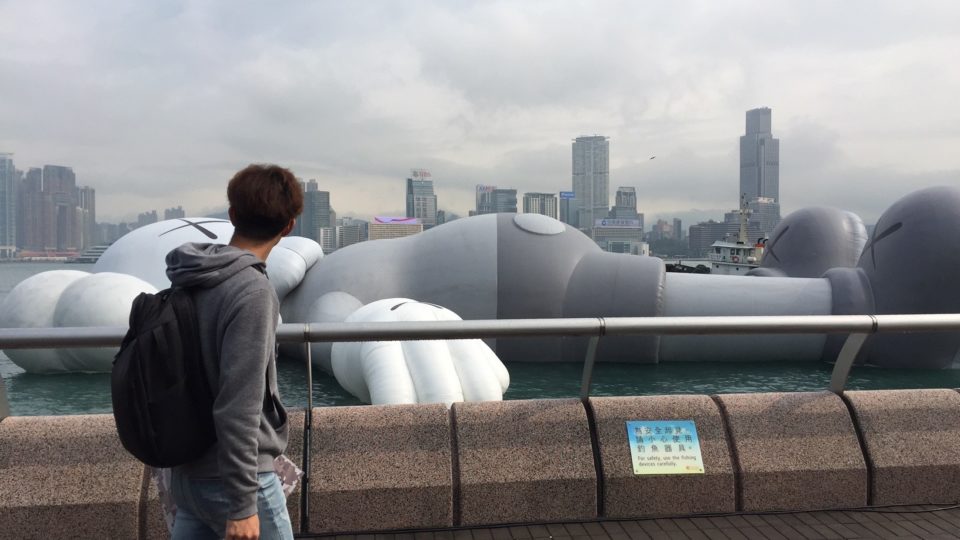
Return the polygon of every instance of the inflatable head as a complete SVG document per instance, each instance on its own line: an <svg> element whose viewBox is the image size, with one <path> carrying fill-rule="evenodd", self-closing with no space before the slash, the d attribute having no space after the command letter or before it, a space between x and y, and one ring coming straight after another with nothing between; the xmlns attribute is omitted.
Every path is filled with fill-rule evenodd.
<svg viewBox="0 0 960 540"><path fill-rule="evenodd" d="M820 277L830 268L855 266L867 242L867 231L861 219L853 213L829 207L810 207L793 212L784 218L774 230L766 246L760 268L751 271L750 275L771 276L802 277L813 278Z"/></svg>
<svg viewBox="0 0 960 540"><path fill-rule="evenodd" d="M956 276L960 265L960 189L953 187L934 187L912 193L896 202L881 216L858 264L868 278L872 288L877 314L960 313L960 279ZM960 354L960 333L917 333L913 334L887 334L873 336L868 344L869 362L888 367L906 367L947 368L952 366Z"/></svg>

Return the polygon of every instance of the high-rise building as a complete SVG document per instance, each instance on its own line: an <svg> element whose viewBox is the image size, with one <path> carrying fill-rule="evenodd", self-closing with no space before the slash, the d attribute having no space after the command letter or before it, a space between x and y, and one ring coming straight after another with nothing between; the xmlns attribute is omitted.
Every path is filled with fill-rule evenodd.
<svg viewBox="0 0 960 540"><path fill-rule="evenodd" d="M12 154L0 153L0 258L11 258L15 255L17 246L17 192L19 185L19 174L14 165Z"/></svg>
<svg viewBox="0 0 960 540"><path fill-rule="evenodd" d="M746 134L740 137L740 188L737 199L744 202L748 205L761 199L767 199L761 212L764 214L762 232L768 235L780 220L779 205L779 139L772 136L772 111L768 108L759 108L746 111Z"/></svg>
<svg viewBox="0 0 960 540"><path fill-rule="evenodd" d="M629 245L643 243L644 232L639 219L629 219L606 218L597 219L592 230L594 241L603 249L607 251L624 252L631 252Z"/></svg>
<svg viewBox="0 0 960 540"><path fill-rule="evenodd" d="M476 211L471 215L478 215L494 213L517 213L517 190L486 185L476 185Z"/></svg>
<svg viewBox="0 0 960 540"><path fill-rule="evenodd" d="M20 183L19 192L18 240L17 245L22 249L30 251L42 251L44 247L44 195L42 191L42 170L38 168L30 168Z"/></svg>
<svg viewBox="0 0 960 540"><path fill-rule="evenodd" d="M615 204L610 210L609 217L616 219L638 219L640 222L640 227L644 229L644 214L638 212L637 207L637 199L636 188L632 187L620 186L615 195Z"/></svg>
<svg viewBox="0 0 960 540"><path fill-rule="evenodd" d="M760 197L747 202L747 207L749 214L748 222L752 224L755 224L763 236L769 236L781 219L780 206L778 202L772 198L764 197Z"/></svg>
<svg viewBox="0 0 960 540"><path fill-rule="evenodd" d="M434 192L433 181L429 179L432 174L427 170L414 168L411 172L411 177L406 179L406 217L419 219L425 230L437 225L437 197Z"/></svg>
<svg viewBox="0 0 960 540"><path fill-rule="evenodd" d="M183 218L186 216L185 212L181 206L177 206L176 208L169 208L164 210L164 220Z"/></svg>
<svg viewBox="0 0 960 540"><path fill-rule="evenodd" d="M82 249L86 249L95 245L98 243L98 233L96 225L96 216L95 189L87 186L82 186L77 189L78 194L77 199L78 204L77 208L78 226L75 230L81 234L77 244Z"/></svg>
<svg viewBox="0 0 960 540"><path fill-rule="evenodd" d="M369 240L394 239L413 235L423 231L425 226L416 218L408 217L375 217L368 227Z"/></svg>
<svg viewBox="0 0 960 540"><path fill-rule="evenodd" d="M358 243L366 241L368 237L368 229L369 223L362 220L347 217L347 218L338 219L337 234L337 248L340 249Z"/></svg>
<svg viewBox="0 0 960 540"><path fill-rule="evenodd" d="M578 215L576 209L575 193L572 191L561 191L559 194L559 220L566 224L579 228L579 224Z"/></svg>
<svg viewBox="0 0 960 540"><path fill-rule="evenodd" d="M78 192L76 188L76 177L74 171L69 167L52 165L44 165L43 170L43 178L42 191L44 196L43 207L43 225L44 249L59 252L78 251L81 247L77 241L79 236L75 230L78 226L77 210L78 204Z"/></svg>
<svg viewBox="0 0 960 540"><path fill-rule="evenodd" d="M575 196L575 205L578 215L578 227L582 230L588 231L593 227L596 220L606 217L609 212L609 139L604 136L586 136L576 138L572 145L572 185Z"/></svg>
<svg viewBox="0 0 960 540"><path fill-rule="evenodd" d="M545 215L557 219L558 217L558 200L556 194L550 193L529 192L524 194L523 199L523 213L533 213Z"/></svg>
<svg viewBox="0 0 960 540"><path fill-rule="evenodd" d="M140 213L138 215L137 226L138 228L147 225L158 222L158 215L156 210L151 210L151 211Z"/></svg>
<svg viewBox="0 0 960 540"><path fill-rule="evenodd" d="M325 234L330 235L335 240L328 240L328 245L324 252L328 253L336 247L335 233L330 232L324 234L323 229L334 230L337 225L337 215L330 203L330 191L319 191L316 180L311 180L306 183L303 195L303 211L297 221L299 225L298 234L322 244Z"/></svg>

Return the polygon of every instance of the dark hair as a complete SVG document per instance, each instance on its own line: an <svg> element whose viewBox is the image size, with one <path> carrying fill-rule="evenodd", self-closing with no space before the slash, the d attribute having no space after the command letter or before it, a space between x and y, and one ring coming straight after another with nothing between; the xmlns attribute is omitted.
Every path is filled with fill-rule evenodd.
<svg viewBox="0 0 960 540"><path fill-rule="evenodd" d="M241 236L256 240L269 240L277 236L291 220L300 214L303 208L303 191L299 183L291 171L276 165L252 164L235 174L228 184L227 194L230 205L234 212L235 229Z"/></svg>

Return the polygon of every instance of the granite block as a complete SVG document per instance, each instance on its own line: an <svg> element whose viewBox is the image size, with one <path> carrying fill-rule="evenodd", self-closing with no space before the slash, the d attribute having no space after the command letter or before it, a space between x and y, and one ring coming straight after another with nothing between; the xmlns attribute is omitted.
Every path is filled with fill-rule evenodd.
<svg viewBox="0 0 960 540"><path fill-rule="evenodd" d="M137 538L139 533L140 500L144 466L123 450L116 433L112 415L80 415L58 417L9 417L0 422L0 509L0 531L21 538Z"/></svg>
<svg viewBox="0 0 960 540"><path fill-rule="evenodd" d="M703 513L722 513L735 511L735 479L726 436L719 408L710 397L699 395L678 396L614 397L591 398L590 402L594 411L604 480L603 493L605 518L631 518L661 515L679 515ZM626 424L633 420L692 420L696 425L704 467L704 474L636 475L634 471Z"/></svg>
<svg viewBox="0 0 960 540"><path fill-rule="evenodd" d="M865 462L849 412L840 397L828 392L799 393L721 394L718 399L727 421L740 468L743 511L784 510L806 510L864 506L867 502L867 472Z"/></svg>
<svg viewBox="0 0 960 540"><path fill-rule="evenodd" d="M527 400L495 402L457 403L453 404L459 469L460 513L458 523L464 525L581 520L596 518L597 505L597 482L589 429L585 410L579 400Z"/></svg>
<svg viewBox="0 0 960 540"><path fill-rule="evenodd" d="M946 389L925 390L850 391L845 392L860 426L873 475L872 504L881 505L902 504L945 503L960 502L960 393Z"/></svg>
<svg viewBox="0 0 960 540"><path fill-rule="evenodd" d="M309 531L315 533L449 527L453 524L453 507L450 416L444 404L421 404L316 408L313 413L309 499Z"/></svg>
<svg viewBox="0 0 960 540"><path fill-rule="evenodd" d="M145 538L149 540L164 540L170 537L164 518L156 482L148 477L146 489L146 498L144 505L146 515L145 524ZM300 409L288 411L289 436L287 449L284 454L302 468L303 439L305 411ZM300 532L300 487L287 498L287 506L294 532ZM149 468L145 474L150 475Z"/></svg>

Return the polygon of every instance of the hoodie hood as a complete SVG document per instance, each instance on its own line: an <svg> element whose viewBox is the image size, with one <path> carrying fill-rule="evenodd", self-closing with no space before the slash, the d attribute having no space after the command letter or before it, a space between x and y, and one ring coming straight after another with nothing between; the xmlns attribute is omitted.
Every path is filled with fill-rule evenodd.
<svg viewBox="0 0 960 540"><path fill-rule="evenodd" d="M252 266L265 274L265 263L248 251L228 245L218 244L187 243L171 251L166 257L167 268L166 274L173 286L209 288L217 285L244 269Z"/></svg>

